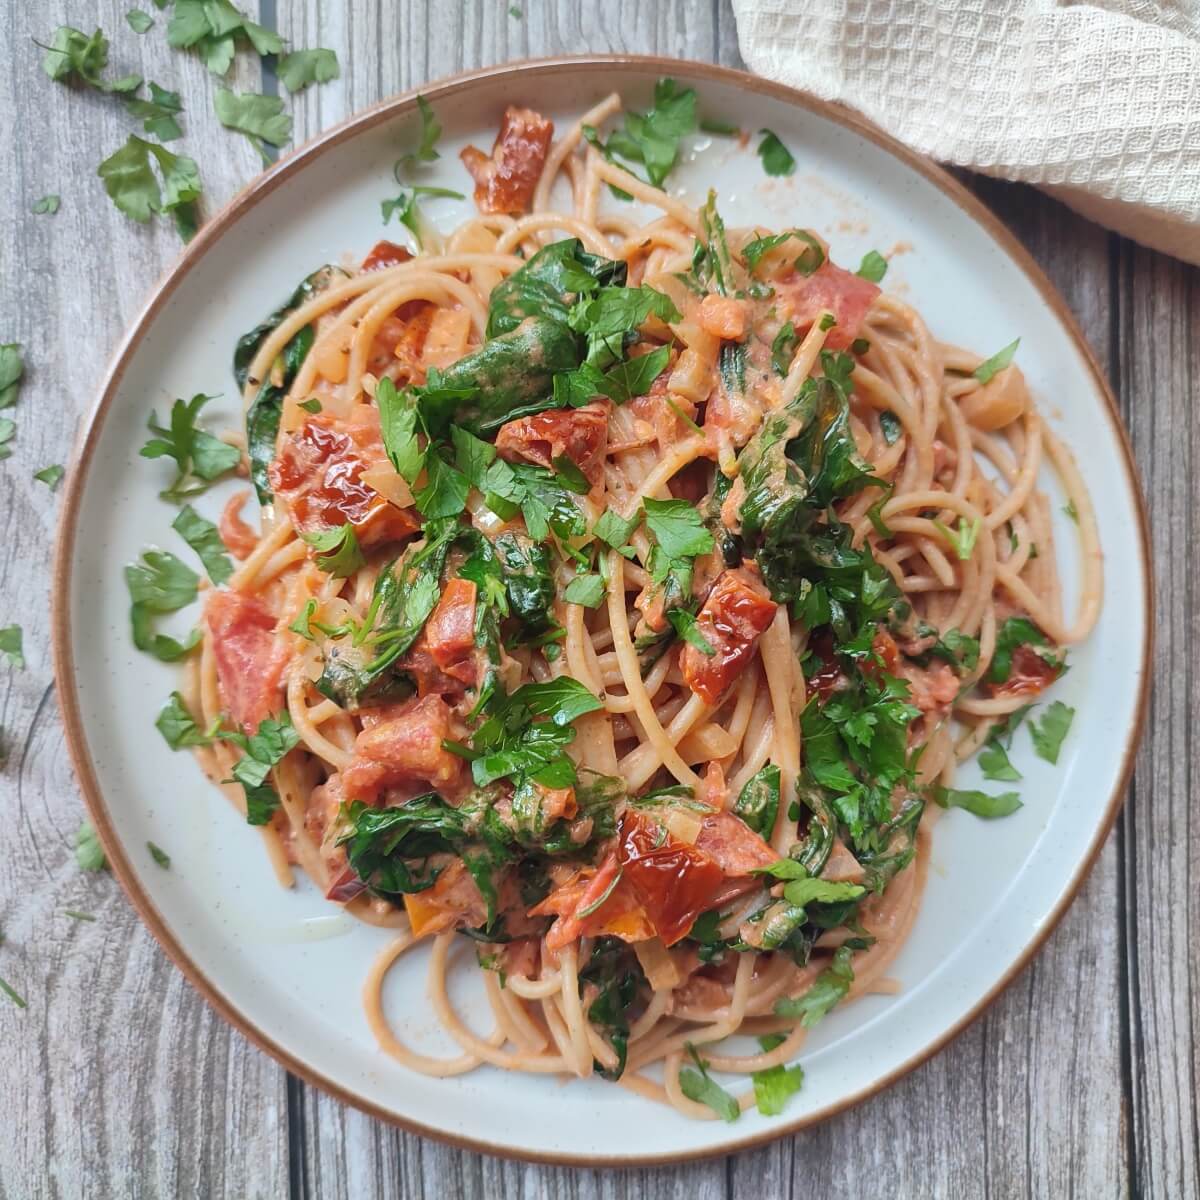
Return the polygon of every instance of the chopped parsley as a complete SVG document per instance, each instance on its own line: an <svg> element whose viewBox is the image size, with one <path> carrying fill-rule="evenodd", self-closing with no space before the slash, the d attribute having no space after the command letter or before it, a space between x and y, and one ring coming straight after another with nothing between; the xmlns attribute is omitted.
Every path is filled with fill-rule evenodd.
<svg viewBox="0 0 1200 1200"><path fill-rule="evenodd" d="M862 259L856 274L861 277L873 283L879 284L886 274L888 267L888 260L877 251L871 249Z"/></svg>
<svg viewBox="0 0 1200 1200"><path fill-rule="evenodd" d="M172 215L178 233L186 243L194 233L199 222L194 205L202 190L198 169L192 158L173 154L164 147L131 134L125 144L101 163L97 171L108 194L118 209L140 223L147 223L155 213Z"/></svg>
<svg viewBox="0 0 1200 1200"><path fill-rule="evenodd" d="M276 69L278 79L290 93L294 94L313 84L322 84L338 78L341 73L336 53L326 47L317 49L292 51L279 59Z"/></svg>
<svg viewBox="0 0 1200 1200"><path fill-rule="evenodd" d="M982 384L988 383L996 374L1010 365L1020 343L1020 338L1018 338L981 363L971 374Z"/></svg>
<svg viewBox="0 0 1200 1200"><path fill-rule="evenodd" d="M193 602L197 594L198 576L174 555L166 551L148 550L143 553L141 562L126 566L124 574L131 600L130 618L134 644L138 649L152 654L162 661L175 661L190 652L199 642L200 632L194 628L182 642L154 631L154 618L158 615L173 612Z"/></svg>
<svg viewBox="0 0 1200 1200"><path fill-rule="evenodd" d="M60 206L60 197L56 194L49 194L40 198L32 207L31 212L36 215L52 215L58 213Z"/></svg>
<svg viewBox="0 0 1200 1200"><path fill-rule="evenodd" d="M328 530L301 534L302 539L318 552L315 561L318 568L335 578L347 578L365 565L365 559L360 548L353 524L348 523Z"/></svg>
<svg viewBox="0 0 1200 1200"><path fill-rule="evenodd" d="M221 731L217 736L233 743L243 750L243 755L233 767L232 779L242 785L247 807L247 822L252 825L266 825L280 806L279 795L267 781L272 770L301 740L285 710L276 718L266 718L259 725L255 733L249 736L239 731Z"/></svg>
<svg viewBox="0 0 1200 1200"><path fill-rule="evenodd" d="M424 96L418 94L416 101L420 118L420 135L417 147L401 156L396 164L396 173L398 180L401 168L409 170L421 164L433 162L440 157L436 147L441 135L442 127L429 103Z"/></svg>
<svg viewBox="0 0 1200 1200"><path fill-rule="evenodd" d="M765 172L771 176L792 176L796 167L796 162L792 154L774 132L764 129L759 132L763 135L757 151Z"/></svg>
<svg viewBox="0 0 1200 1200"><path fill-rule="evenodd" d="M688 1099L705 1104L726 1122L733 1122L742 1114L737 1099L712 1080L708 1073L707 1064L699 1055L692 1043L687 1043L687 1051L697 1069L685 1068L679 1072L679 1088Z"/></svg>
<svg viewBox="0 0 1200 1200"><path fill-rule="evenodd" d="M271 162L264 145L279 147L288 141L292 134L292 117L284 111L284 102L277 97L251 93L237 93L220 86L214 96L214 109L221 124L227 128L244 134L257 150L265 163Z"/></svg>
<svg viewBox="0 0 1200 1200"><path fill-rule="evenodd" d="M0 652L6 656L11 667L18 669L22 669L26 666L23 654L23 631L20 625L13 624L0 629Z"/></svg>
<svg viewBox="0 0 1200 1200"><path fill-rule="evenodd" d="M171 866L171 861L168 854L152 842L148 841L146 844L148 850L154 862L161 868L165 870L169 870Z"/></svg>
<svg viewBox="0 0 1200 1200"><path fill-rule="evenodd" d="M174 460L177 470L176 478L159 496L177 503L206 489L213 481L237 467L241 452L198 427L197 422L201 409L214 397L198 394L189 401L175 399L170 415L170 426L162 426L153 411L147 425L155 437L146 442L139 452L142 457L150 459L168 457Z"/></svg>
<svg viewBox="0 0 1200 1200"><path fill-rule="evenodd" d="M83 870L95 872L107 868L107 861L96 831L89 821L85 820L78 829L75 838L75 855L78 866Z"/></svg>
<svg viewBox="0 0 1200 1200"><path fill-rule="evenodd" d="M1034 748L1039 757L1053 765L1057 765L1062 744L1069 731L1076 711L1061 701L1057 700L1050 704L1038 720L1030 719L1029 727Z"/></svg>
<svg viewBox="0 0 1200 1200"><path fill-rule="evenodd" d="M234 572L233 564L228 556L215 524L202 516L186 503L180 510L171 526L197 554L212 582L218 586L226 582Z"/></svg>
<svg viewBox="0 0 1200 1200"><path fill-rule="evenodd" d="M976 790L959 790L942 787L936 787L933 791L934 800L944 808L962 808L980 818L995 819L1010 815L1023 806L1017 792L1008 792L997 795L993 795Z"/></svg>
<svg viewBox="0 0 1200 1200"><path fill-rule="evenodd" d="M54 491L65 473L65 468L59 464L53 464L34 472L33 478L47 485L50 490Z"/></svg>
<svg viewBox="0 0 1200 1200"><path fill-rule="evenodd" d="M828 967L824 969L805 993L798 997L783 997L776 1001L774 1011L776 1015L799 1019L803 1026L810 1028L817 1024L828 1012L846 996L854 979L854 975L851 960L854 950L850 943L845 943L836 950Z"/></svg>

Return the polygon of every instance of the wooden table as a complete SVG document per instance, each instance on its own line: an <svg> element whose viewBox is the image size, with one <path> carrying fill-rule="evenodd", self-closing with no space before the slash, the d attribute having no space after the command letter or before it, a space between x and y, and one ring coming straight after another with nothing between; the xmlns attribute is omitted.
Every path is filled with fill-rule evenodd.
<svg viewBox="0 0 1200 1200"><path fill-rule="evenodd" d="M180 246L166 223L143 229L119 214L104 195L94 169L136 127L116 100L50 83L29 40L47 41L59 19L110 34L115 65L182 92L185 151L200 163L210 212L261 168L248 142L219 128L210 106L214 82L195 57L167 49L163 13L143 37L124 22L130 0L41 5L4 0L6 69L0 75L1 341L21 341L28 365L13 456L1 465L0 622L24 625L27 670L0 669L0 722L9 759L0 777L5 835L0 860L0 970L29 1000L24 1012L0 997L0 1200L46 1196L349 1197L546 1195L675 1197L1086 1195L1200 1195L1200 927L1200 822L1189 794L1191 718L1200 716L1191 578L1200 523L1200 428L1191 405L1200 370L1200 272L1106 232L1028 187L978 180L971 184L1022 239L1065 295L1119 393L1151 504L1159 587L1155 617L1160 678L1127 807L1076 903L1042 952L985 1016L928 1064L854 1112L755 1152L680 1168L609 1173L522 1165L449 1149L364 1117L294 1079L219 1020L157 948L110 877L79 872L71 845L83 813L53 695L47 586L59 498L30 477L36 468L69 459L75 433L118 338ZM497 61L586 50L658 53L740 65L734 21L725 1L521 0L521 17L505 3L298 0L279 6L279 29L296 45L335 48L343 76L294 100L296 143L376 100L438 76ZM240 55L233 79L239 89L274 90L255 56ZM57 216L31 215L31 205L46 192L63 196ZM275 22L275 0L262 0L260 21ZM68 907L96 915L93 924L65 918Z"/></svg>

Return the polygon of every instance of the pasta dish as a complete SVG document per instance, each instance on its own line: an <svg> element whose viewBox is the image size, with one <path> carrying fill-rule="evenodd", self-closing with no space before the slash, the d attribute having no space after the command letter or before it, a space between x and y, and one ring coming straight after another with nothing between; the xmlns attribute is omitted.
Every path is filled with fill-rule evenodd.
<svg viewBox="0 0 1200 1200"><path fill-rule="evenodd" d="M957 766L979 756L990 780L1019 779L1007 752L1023 718L1041 757L1056 759L1073 711L1057 700L1027 716L1096 621L1103 584L1096 521L1074 460L1040 416L1009 346L990 358L936 340L914 308L879 287L887 259L871 253L856 271L834 264L827 241L809 228L726 227L713 193L697 209L668 193L646 114L625 113L614 95L562 132L533 110L509 107L492 151L463 151L478 214L444 235L422 213L444 190L418 186L383 208L413 231L412 247L381 240L359 264L322 266L237 346L234 363L247 415L239 450L262 514L244 519L245 488L223 510L219 537L238 562L230 578L205 592L200 635L161 726L173 745L187 745L259 832L282 883L298 868L333 902L393 935L363 983L367 1017L382 1050L412 1070L448 1077L485 1065L555 1076L601 1076L699 1119L778 1111L803 1078L795 1063L808 1030L837 1004L897 987L887 973L918 912L936 815L951 806L991 819L1019 808L1018 794L955 789ZM430 1006L459 1053L439 1058L415 1050L380 1001L387 970L404 954L428 956ZM1079 539L1083 584L1075 615L1065 615L1051 502L1037 481L1044 466L1056 473ZM452 1004L446 978L456 969L480 971L490 1011L485 1025ZM656 110L675 112L684 92L663 80ZM749 1079L735 1095L710 1073Z"/></svg>

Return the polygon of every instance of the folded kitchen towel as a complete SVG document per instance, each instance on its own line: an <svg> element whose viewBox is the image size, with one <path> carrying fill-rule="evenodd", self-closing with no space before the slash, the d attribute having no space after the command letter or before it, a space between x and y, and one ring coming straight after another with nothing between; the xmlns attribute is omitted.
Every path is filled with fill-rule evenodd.
<svg viewBox="0 0 1200 1200"><path fill-rule="evenodd" d="M1200 0L1096 0L1091 4L1044 0L733 0L742 55L753 71L853 108L911 147L936 159L993 175L1037 184L1090 218L1157 249L1200 264Z"/></svg>

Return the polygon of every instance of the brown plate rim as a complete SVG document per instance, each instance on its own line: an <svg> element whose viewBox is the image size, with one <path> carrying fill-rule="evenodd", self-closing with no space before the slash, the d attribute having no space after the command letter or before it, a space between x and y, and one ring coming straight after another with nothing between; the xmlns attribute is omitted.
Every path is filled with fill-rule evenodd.
<svg viewBox="0 0 1200 1200"><path fill-rule="evenodd" d="M666 1165L743 1151L795 1133L864 1102L928 1060L983 1013L1044 944L1085 881L1123 803L1147 715L1153 632L1153 579L1150 562L1148 516L1131 448L1114 396L1071 311L1034 259L989 209L941 167L915 153L854 112L788 86L717 64L656 56L584 54L511 62L457 74L389 98L351 117L299 147L239 192L205 225L157 285L113 355L96 403L82 424L65 499L55 552L52 622L55 681L70 754L92 818L114 874L149 930L189 981L225 1020L289 1071L340 1100L390 1124L465 1149L521 1160L563 1165L624 1167ZM1126 480L1136 504L1146 618L1136 716L1125 746L1121 769L1092 842L1052 910L1005 973L976 1005L915 1055L853 1095L760 1133L712 1148L680 1153L594 1156L518 1151L480 1139L459 1136L404 1118L350 1092L311 1069L238 1012L190 960L144 889L114 830L89 753L72 668L69 587L78 516L97 431L108 413L129 361L158 312L213 242L255 205L324 151L413 108L418 94L433 101L507 74L520 81L541 75L581 70L684 75L689 81L731 84L809 110L866 138L938 187L987 233L1020 268L1054 312L1079 351L1105 401L1106 415L1121 448Z"/></svg>

